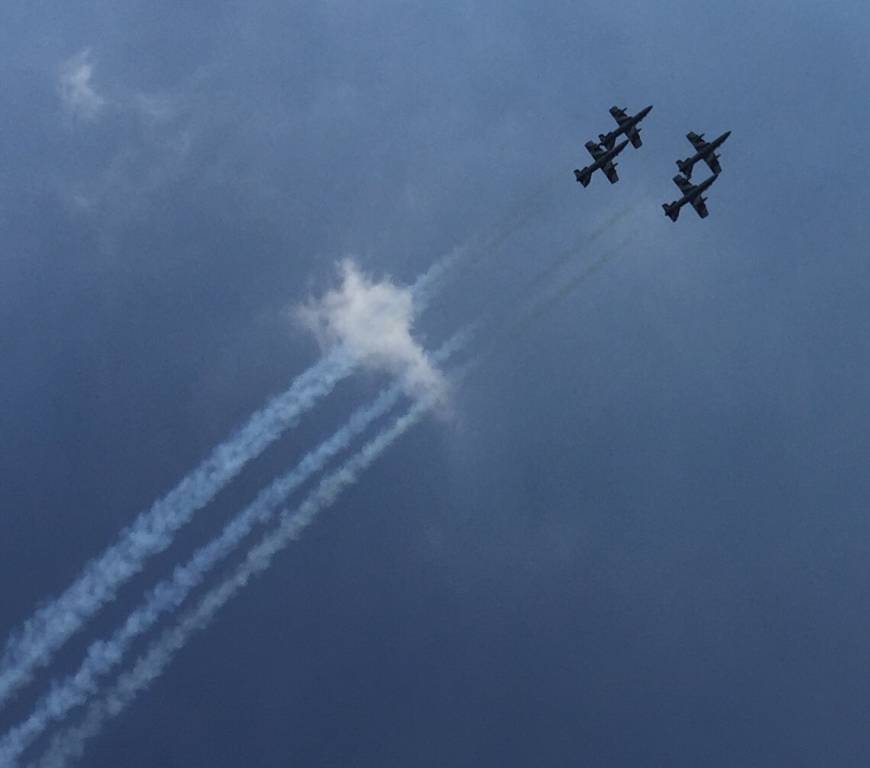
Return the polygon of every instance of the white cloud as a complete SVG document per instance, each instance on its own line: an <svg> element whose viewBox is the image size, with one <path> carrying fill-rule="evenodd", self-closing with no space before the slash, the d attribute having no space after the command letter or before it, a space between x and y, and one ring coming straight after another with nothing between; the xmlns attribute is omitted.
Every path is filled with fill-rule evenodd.
<svg viewBox="0 0 870 768"><path fill-rule="evenodd" d="M387 371L402 377L407 391L416 397L431 396L443 401L446 395L446 384L444 377L412 335L414 312L411 288L397 286L388 280L374 282L361 272L352 260L347 259L340 263L341 286L296 309L296 315L305 327L313 331L322 347L342 343L365 367Z"/></svg>
<svg viewBox="0 0 870 768"><path fill-rule="evenodd" d="M132 103L133 107L147 124L158 125L169 123L177 117L179 110L169 95L165 93L138 93L133 98Z"/></svg>
<svg viewBox="0 0 870 768"><path fill-rule="evenodd" d="M85 120L94 120L105 105L106 101L94 88L91 82L94 70L94 66L91 61L90 49L85 49L64 63L61 69L60 80L60 91L63 104L66 110L75 117Z"/></svg>

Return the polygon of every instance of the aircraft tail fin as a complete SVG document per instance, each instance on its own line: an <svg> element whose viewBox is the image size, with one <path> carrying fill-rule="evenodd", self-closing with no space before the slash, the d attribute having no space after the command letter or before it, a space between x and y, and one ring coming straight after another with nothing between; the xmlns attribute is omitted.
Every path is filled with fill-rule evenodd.
<svg viewBox="0 0 870 768"><path fill-rule="evenodd" d="M688 179L690 179L692 173L693 165L686 160L677 160L676 164L681 173Z"/></svg>
<svg viewBox="0 0 870 768"><path fill-rule="evenodd" d="M587 187L590 182L591 178L591 172L587 169L579 170L575 169L574 174L577 182L579 182L583 187Z"/></svg>
<svg viewBox="0 0 870 768"><path fill-rule="evenodd" d="M679 207L672 204L663 203L662 206L666 215L674 222L676 222L678 218L680 209Z"/></svg>

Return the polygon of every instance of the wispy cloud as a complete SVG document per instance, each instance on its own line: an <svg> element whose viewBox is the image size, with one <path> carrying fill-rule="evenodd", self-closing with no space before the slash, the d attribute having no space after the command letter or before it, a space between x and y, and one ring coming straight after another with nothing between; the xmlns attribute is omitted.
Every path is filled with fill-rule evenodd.
<svg viewBox="0 0 870 768"><path fill-rule="evenodd" d="M88 121L95 120L106 104L106 99L97 92L92 83L94 68L91 58L91 49L86 48L65 62L61 67L60 80L60 93L64 107L73 117Z"/></svg>
<svg viewBox="0 0 870 768"><path fill-rule="evenodd" d="M446 394L445 379L412 334L415 313L413 288L396 286L388 278L377 283L361 272L352 260L346 259L340 263L341 286L296 309L296 316L302 324L313 332L324 347L341 345L365 367L381 370L400 376L409 394L418 397L424 396L442 400Z"/></svg>

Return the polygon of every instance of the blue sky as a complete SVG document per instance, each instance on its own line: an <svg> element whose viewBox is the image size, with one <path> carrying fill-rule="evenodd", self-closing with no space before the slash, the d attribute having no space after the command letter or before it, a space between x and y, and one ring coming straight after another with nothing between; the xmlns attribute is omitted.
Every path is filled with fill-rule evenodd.
<svg viewBox="0 0 870 768"><path fill-rule="evenodd" d="M413 330L429 350L480 315L495 318L466 353L481 362L441 411L409 432L177 656L165 673L86 747L86 765L517 765L865 765L870 755L866 728L868 605L868 267L864 148L870 16L863 4L640 2L590 5L550 1L447 3L93 3L86 9L10 2L0 26L0 233L1 476L0 635L7 637L257 409L320 358L322 348L292 317L292 308L337 286L337 263L349 256L373 279L407 285L453 248L468 254ZM26 717L51 682L75 670L90 643L115 629L147 590L391 379L385 372L362 371L343 382L238 476L0 711L3 732ZM672 225L660 205L677 197L674 161L691 153L684 133L730 131L705 221L687 211ZM610 128L613 103L634 110L651 103L641 147L620 155L620 183L578 187L570 171L587 162L583 142ZM141 655L172 618L133 648ZM210 587L239 562L239 554L208 582Z"/></svg>

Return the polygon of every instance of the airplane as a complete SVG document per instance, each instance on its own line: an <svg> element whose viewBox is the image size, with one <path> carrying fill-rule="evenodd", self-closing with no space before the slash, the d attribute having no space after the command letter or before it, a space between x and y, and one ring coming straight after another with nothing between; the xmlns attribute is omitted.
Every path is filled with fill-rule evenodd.
<svg viewBox="0 0 870 768"><path fill-rule="evenodd" d="M595 161L581 170L574 169L575 179L586 188L590 182L592 173L599 168L604 172L611 184L618 182L618 176L615 169L617 164L612 160L629 144L627 139L612 148L605 150L593 141L586 142L585 146Z"/></svg>
<svg viewBox="0 0 870 768"><path fill-rule="evenodd" d="M668 204L661 204L666 214L673 222L677 221L681 207L687 203L691 204L701 218L706 218L709 212L705 204L706 199L702 195L714 182L718 178L718 174L714 174L698 185L694 185L681 175L674 176L673 181L680 189L683 194L681 198Z"/></svg>
<svg viewBox="0 0 870 768"><path fill-rule="evenodd" d="M687 179L691 178L693 168L696 163L703 160L714 174L718 174L722 171L718 161L720 156L714 152L730 135L732 131L727 131L710 142L704 141L704 134L688 133L687 138L697 151L694 155L684 160L676 161L677 166Z"/></svg>
<svg viewBox="0 0 870 768"><path fill-rule="evenodd" d="M613 147L618 136L623 132L635 148L641 147L642 143L637 125L652 110L652 105L646 107L636 114L632 116L628 116L624 110L614 106L609 109L610 113L617 123L619 127L605 134L599 134L600 143L608 149Z"/></svg>

